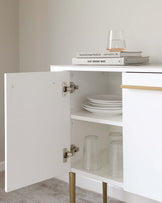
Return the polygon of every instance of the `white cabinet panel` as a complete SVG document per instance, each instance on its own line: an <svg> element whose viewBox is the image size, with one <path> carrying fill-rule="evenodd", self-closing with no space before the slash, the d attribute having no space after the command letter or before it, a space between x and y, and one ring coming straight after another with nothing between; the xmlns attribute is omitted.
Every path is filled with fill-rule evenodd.
<svg viewBox="0 0 162 203"><path fill-rule="evenodd" d="M137 90L129 89L123 89L123 123L124 165L124 189L129 192L144 196L155 200L162 201L162 91ZM123 73L123 85L152 86L162 87L162 74L147 74Z"/></svg>
<svg viewBox="0 0 162 203"><path fill-rule="evenodd" d="M70 95L64 96L62 94L62 82L69 82L69 74L65 72L53 73L31 73L9 74L5 74L5 151L6 153L5 158L6 182L5 189L7 192L47 179L54 177L60 177L66 173L69 169L69 163L63 164L63 148L69 148L70 144Z"/></svg>

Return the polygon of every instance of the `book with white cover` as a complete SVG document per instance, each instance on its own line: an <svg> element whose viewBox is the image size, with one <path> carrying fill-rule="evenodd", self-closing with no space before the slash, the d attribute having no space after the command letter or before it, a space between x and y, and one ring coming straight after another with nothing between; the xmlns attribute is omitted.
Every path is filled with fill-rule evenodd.
<svg viewBox="0 0 162 203"><path fill-rule="evenodd" d="M142 51L128 51L116 52L112 52L106 51L108 52L96 53L98 52L94 53L88 52L87 53L81 52L77 52L76 55L77 58L97 58L95 57L100 58L100 57L103 58L110 58L108 57L113 58L119 57L130 56L140 56L142 55Z"/></svg>
<svg viewBox="0 0 162 203"><path fill-rule="evenodd" d="M72 64L75 65L120 65L137 64L145 64L149 62L149 57L121 57L119 58L72 58Z"/></svg>

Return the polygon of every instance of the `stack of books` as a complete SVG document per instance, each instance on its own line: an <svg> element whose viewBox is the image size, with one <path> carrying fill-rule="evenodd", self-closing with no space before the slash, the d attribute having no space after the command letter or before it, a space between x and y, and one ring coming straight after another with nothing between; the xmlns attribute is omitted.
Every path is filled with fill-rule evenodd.
<svg viewBox="0 0 162 203"><path fill-rule="evenodd" d="M146 57L142 56L142 51L128 51L116 52L112 52L106 51L108 52L98 53L79 53L81 52L76 53L76 57L72 58L72 64L75 65L139 65L148 64L149 62L149 58L147 55Z"/></svg>

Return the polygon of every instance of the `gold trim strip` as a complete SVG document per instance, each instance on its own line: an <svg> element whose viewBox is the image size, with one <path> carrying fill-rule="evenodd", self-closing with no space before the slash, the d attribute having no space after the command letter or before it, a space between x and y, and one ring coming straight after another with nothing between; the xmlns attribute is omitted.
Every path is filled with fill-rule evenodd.
<svg viewBox="0 0 162 203"><path fill-rule="evenodd" d="M129 89L145 90L156 91L162 91L162 87L158 87L148 86L141 86L127 85L120 85L120 88Z"/></svg>

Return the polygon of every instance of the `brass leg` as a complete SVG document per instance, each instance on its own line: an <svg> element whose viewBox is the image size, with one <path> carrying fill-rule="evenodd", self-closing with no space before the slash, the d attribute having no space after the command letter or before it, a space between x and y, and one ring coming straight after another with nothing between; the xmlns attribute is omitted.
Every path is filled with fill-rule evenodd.
<svg viewBox="0 0 162 203"><path fill-rule="evenodd" d="M103 188L103 203L107 203L107 183L103 182L102 184Z"/></svg>
<svg viewBox="0 0 162 203"><path fill-rule="evenodd" d="M75 203L76 202L75 199L75 173L70 172L69 175L69 185L70 199L70 203Z"/></svg>

